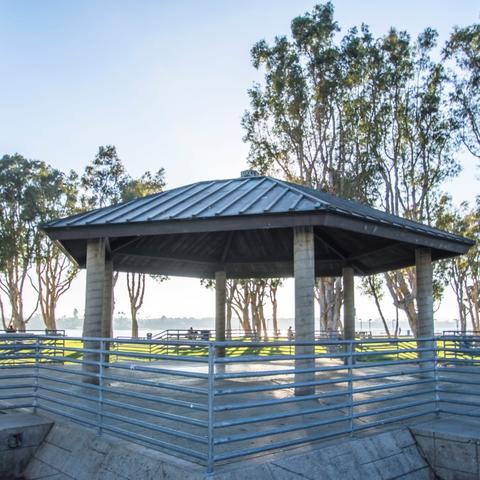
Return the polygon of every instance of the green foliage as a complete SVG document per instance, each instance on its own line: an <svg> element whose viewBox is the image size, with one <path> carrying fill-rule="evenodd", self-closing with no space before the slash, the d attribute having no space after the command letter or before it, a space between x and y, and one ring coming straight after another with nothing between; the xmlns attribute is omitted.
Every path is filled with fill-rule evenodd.
<svg viewBox="0 0 480 480"><path fill-rule="evenodd" d="M465 201L459 209L454 208L450 196L444 196L439 203L437 217L438 225L447 230L472 239L476 242L465 255L441 262L438 269L444 284L449 284L455 294L457 302L459 319L462 330L470 329L476 331L480 331L480 197L477 197L476 205L472 206Z"/></svg>
<svg viewBox="0 0 480 480"><path fill-rule="evenodd" d="M163 168L153 174L147 170L140 178L136 179L128 177L125 182L121 194L122 201L128 201L136 198L158 193L162 191L165 185L165 172Z"/></svg>
<svg viewBox="0 0 480 480"><path fill-rule="evenodd" d="M117 153L115 146L108 145L106 146L100 146L97 154L92 163L87 166L81 178L81 184L84 190L83 202L87 208L99 208L120 202L122 198L122 193L128 180L128 176L124 166Z"/></svg>
<svg viewBox="0 0 480 480"><path fill-rule="evenodd" d="M446 60L452 60L454 64L450 71L453 88L450 96L454 106L454 123L460 134L460 138L471 154L480 159L480 24L475 24L465 27L456 27L453 32L443 51L443 55Z"/></svg>
<svg viewBox="0 0 480 480"><path fill-rule="evenodd" d="M66 176L61 172L40 161L26 159L19 154L3 156L0 163L0 289L9 300L11 311L11 320L17 328L24 329L26 323L33 313L28 316L24 314L22 297L25 283L29 277L30 269L37 262L45 261L45 251L53 246L43 237L38 228L39 224L65 213L70 212L76 198L75 175Z"/></svg>
<svg viewBox="0 0 480 480"><path fill-rule="evenodd" d="M249 90L250 108L243 117L244 139L250 146L249 163L263 173L272 173L341 196L372 204L394 214L429 224L435 225L435 211L444 182L458 174L460 168L455 158L457 122L451 112L448 80L443 63L436 61L433 53L437 46L437 31L428 27L413 40L407 32L392 28L384 35L375 38L366 25L349 29L342 37L335 18L333 4L329 2L315 6L311 12L294 19L291 24L291 37L279 36L269 45L264 39L254 46L251 53L253 66L264 73L263 80ZM410 271L401 271L384 277L394 303L406 313L412 329L416 328L415 275ZM467 71L478 67L477 29L469 28L468 48L462 43ZM342 301L340 297L332 294L333 284L325 281L319 291L324 296L319 301L327 311L339 311L329 303ZM441 295L442 283L436 282L436 294ZM474 85L476 76L472 73L469 84Z"/></svg>

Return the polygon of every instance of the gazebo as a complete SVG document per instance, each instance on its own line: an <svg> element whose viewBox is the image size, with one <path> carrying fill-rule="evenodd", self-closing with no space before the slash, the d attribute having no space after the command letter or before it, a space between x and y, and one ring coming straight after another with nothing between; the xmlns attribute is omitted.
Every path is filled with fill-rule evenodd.
<svg viewBox="0 0 480 480"><path fill-rule="evenodd" d="M217 341L225 340L225 295L227 278L295 277L295 322L296 340L314 340L314 289L316 277L342 276L344 288L344 339L354 339L355 330L354 307L354 275L367 275L412 266L416 266L418 320L417 337L432 337L434 332L432 290L432 261L464 254L474 242L468 239L316 190L247 170L239 178L198 182L109 207L102 208L44 224L41 228L82 268L87 268L84 337L111 337L112 271L134 272L215 279L216 299L215 327ZM308 354L313 347L298 346L296 352Z"/></svg>

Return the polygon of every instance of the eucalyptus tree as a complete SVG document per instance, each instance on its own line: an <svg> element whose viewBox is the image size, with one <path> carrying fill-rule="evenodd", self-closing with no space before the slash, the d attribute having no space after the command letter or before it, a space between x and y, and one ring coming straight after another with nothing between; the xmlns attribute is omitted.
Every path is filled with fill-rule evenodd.
<svg viewBox="0 0 480 480"><path fill-rule="evenodd" d="M252 49L253 66L264 71L264 80L249 90L250 109L244 116L245 141L250 145L249 162L263 172L277 173L287 178L337 195L377 206L391 213L429 224L435 223L433 211L444 181L459 172L453 154L455 145L451 118L447 106L446 76L442 64L433 60L432 53L436 46L437 33L429 27L414 40L406 33L392 29L384 36L374 38L366 25L351 29L338 40L339 27L333 16L333 6L331 2L315 6L312 12L294 19L291 25L291 37L277 36L271 46L261 40ZM405 312L412 330L416 331L415 277L412 268L387 275L383 278L396 306ZM322 312L321 325L328 330L340 329L341 285L340 279L320 279L317 284L317 296ZM378 277L372 284L380 288Z"/></svg>
<svg viewBox="0 0 480 480"><path fill-rule="evenodd" d="M226 286L226 331L229 336L232 330L232 318L234 313L237 318L241 328L248 336L255 335L259 337L268 338L267 320L265 316L264 308L269 299L272 313L272 326L274 335L278 335L279 331L278 324L278 302L277 295L278 289L282 284L282 279L276 278L267 278L263 279L228 279ZM200 283L209 289L215 289L215 280L202 279Z"/></svg>
<svg viewBox="0 0 480 480"><path fill-rule="evenodd" d="M447 81L442 64L431 59L436 45L437 33L429 27L413 41L406 32L399 32L393 29L386 35L378 40L378 46L381 56L378 73L383 85L377 100L379 113L375 126L379 141L376 145L377 170L382 180L378 185L377 204L387 212L431 225L436 225L435 210L441 194L444 181L458 174L459 166L455 159L455 138L452 134L451 116L447 103ZM415 334L417 321L416 310L416 289L414 269L410 268L389 273L384 276L386 284L395 305L405 312L411 329ZM441 295L442 288L436 274L434 294L437 300Z"/></svg>
<svg viewBox="0 0 480 480"><path fill-rule="evenodd" d="M38 303L27 315L24 310L24 290L28 282L28 273L34 261L36 239L37 235L37 217L30 200L39 194L37 183L38 176L43 166L41 162L29 160L18 154L4 155L0 162L0 292L7 299L2 301L2 319L4 326L7 322L5 303L8 302L9 314L8 323L12 324L16 330L24 331L27 323L38 307Z"/></svg>
<svg viewBox="0 0 480 480"><path fill-rule="evenodd" d="M452 205L451 197L443 196L439 203L438 220L439 226L448 230L475 240L476 242L466 254L452 259L443 261L442 277L445 283L451 286L456 298L460 330L464 331L470 329L476 332L480 332L480 200L478 196L476 204L472 206L467 202L463 202L458 209Z"/></svg>
<svg viewBox="0 0 480 480"><path fill-rule="evenodd" d="M152 175L150 172L146 172L138 179L129 178L124 182L121 194L121 199L125 201L151 194L160 192L165 187L164 173L164 169L161 169ZM139 326L138 323L138 313L144 301L146 274L140 273L132 273L128 272L126 275L127 285L127 289L129 297L131 318L132 320L132 337L137 339ZM160 283L168 278L165 276L156 275L151 277Z"/></svg>
<svg viewBox="0 0 480 480"><path fill-rule="evenodd" d="M124 165L122 161L119 157L115 146L110 145L100 146L96 155L92 162L86 166L84 171L80 179L82 188L82 202L85 208L100 208L119 203L122 199L122 193L129 178Z"/></svg>
<svg viewBox="0 0 480 480"><path fill-rule="evenodd" d="M82 203L86 208L97 208L111 205L161 191L165 184L163 167L154 173L146 172L138 178L133 178L128 172L122 161L119 157L115 145L100 146L93 161L86 167L81 179L81 184L83 188ZM126 277L132 323L132 337L138 337L138 312L143 304L145 289L145 274L135 273L127 273ZM114 288L118 280L118 272L114 272L113 281ZM162 281L167 277L159 276L153 276L157 280ZM115 298L112 294L112 303Z"/></svg>
<svg viewBox="0 0 480 480"><path fill-rule="evenodd" d="M471 154L480 160L480 24L477 23L466 27L456 27L450 37L443 51L444 59L453 61L453 65L449 73L453 86L451 98L455 107L455 121L459 131L461 140Z"/></svg>
<svg viewBox="0 0 480 480"><path fill-rule="evenodd" d="M75 272L66 256L41 233L38 224L69 212L75 201L75 191L70 180L61 172L40 161L27 159L18 154L4 156L0 161L0 294L6 297L8 304L7 308L4 300L0 299L0 308L4 327L7 322L6 318L8 307L9 321L17 330L24 331L28 322L40 305L46 328L55 329L55 308L60 297L68 290ZM34 307L26 314L24 305L25 289L30 282L38 295Z"/></svg>
<svg viewBox="0 0 480 480"><path fill-rule="evenodd" d="M68 291L78 272L78 268L63 252L56 243L52 241L40 231L36 239L35 254L35 265L36 281L31 284L37 292L40 308L45 326L48 330L56 330L56 310L59 299ZM43 223L54 219L71 215L79 211L78 201L78 175L72 171L67 175L57 170L46 167L43 175L38 178L39 196L36 201L36 207L39 221Z"/></svg>
<svg viewBox="0 0 480 480"><path fill-rule="evenodd" d="M263 40L252 47L252 62L255 68L264 72L264 81L249 89L250 109L243 117L242 123L246 133L244 139L250 145L249 160L251 165L264 173L269 172L306 185L345 197L371 202L378 182L377 163L373 160L378 131L373 127L377 115L376 100L379 82L373 81L373 75L381 58L368 27L350 30L339 43L335 38L340 29L333 17L333 6L331 2L314 7L312 12L296 18L291 23L291 39L284 36L276 37L272 45ZM341 279L318 279L316 294L322 310L322 324L329 330L336 330L340 327L339 313L342 300Z"/></svg>

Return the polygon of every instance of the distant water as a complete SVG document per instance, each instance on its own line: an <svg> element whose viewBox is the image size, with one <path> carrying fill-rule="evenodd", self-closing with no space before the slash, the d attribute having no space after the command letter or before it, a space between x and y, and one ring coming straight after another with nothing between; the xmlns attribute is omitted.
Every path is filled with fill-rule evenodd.
<svg viewBox="0 0 480 480"><path fill-rule="evenodd" d="M115 329L113 333L113 337L131 337L131 329ZM165 330L161 329L149 329L139 328L139 337L146 337L147 333L151 333L154 335ZM78 337L82 337L82 329L66 329L65 332L67 336ZM381 328L372 328L371 331L373 335L385 335L385 330ZM287 329L281 329L281 333L287 335ZM201 330L202 328L192 325L195 330ZM401 334L407 334L407 330L402 330ZM367 332L369 330L364 330Z"/></svg>
<svg viewBox="0 0 480 480"><path fill-rule="evenodd" d="M119 330L114 330L113 335L115 337L131 337L131 330L127 329L123 330L124 329L117 329ZM82 337L82 329L66 329L65 332L67 336L78 337ZM146 337L147 333L151 333L154 334L158 333L163 330L141 329L140 327L139 332L139 337Z"/></svg>

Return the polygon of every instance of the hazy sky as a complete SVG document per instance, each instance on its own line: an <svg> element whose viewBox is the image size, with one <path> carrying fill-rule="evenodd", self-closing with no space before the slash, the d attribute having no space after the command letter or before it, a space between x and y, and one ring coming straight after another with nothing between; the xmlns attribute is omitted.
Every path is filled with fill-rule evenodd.
<svg viewBox="0 0 480 480"><path fill-rule="evenodd" d="M276 34L288 34L291 18L312 9L313 1L248 0L226 1L87 1L34 1L0 0L0 154L18 152L27 157L41 159L61 169L81 169L94 157L99 145L114 144L131 174L137 175L146 170L166 169L168 188L209 178L235 177L246 165L247 146L242 142L241 116L248 106L247 90L259 76L250 64L249 51L254 43L263 38L271 41ZM415 34L427 26L436 27L442 42L455 25L466 25L479 20L480 4L473 0L400 1L370 0L355 1L339 0L334 2L337 18L343 31L354 25L369 24L376 35L384 34L391 25ZM211 316L214 310L213 295L201 288L196 280L173 279L160 286L149 286L142 315ZM448 187L458 201L473 198L475 193L473 161L465 157L465 172ZM74 305L83 311L84 279L82 275L59 306L59 314L71 314ZM288 285L280 300L280 316L291 316L293 312L293 289ZM374 305L361 298L358 303L359 316L375 316ZM120 281L117 293L118 310L127 311L125 285ZM453 302L447 300L438 315L445 319L455 314Z"/></svg>

